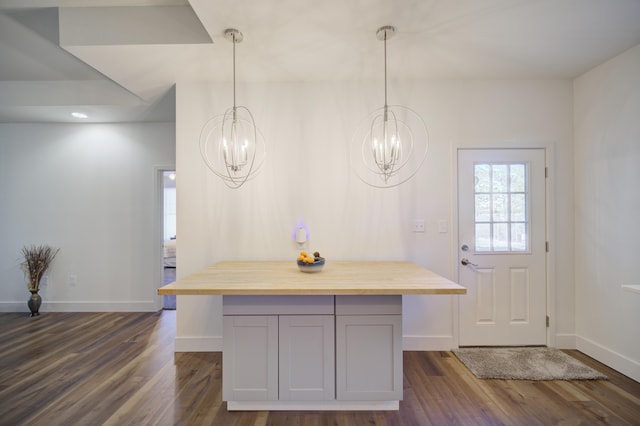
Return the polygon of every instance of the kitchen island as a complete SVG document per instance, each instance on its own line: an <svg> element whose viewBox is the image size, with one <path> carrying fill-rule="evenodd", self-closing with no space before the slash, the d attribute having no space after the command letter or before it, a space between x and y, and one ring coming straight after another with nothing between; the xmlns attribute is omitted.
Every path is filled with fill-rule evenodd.
<svg viewBox="0 0 640 426"><path fill-rule="evenodd" d="M413 263L404 261L366 262L327 262L323 271L315 273L301 273L295 262L265 261L244 261L240 262L221 262L160 288L158 295L221 295L223 299L223 396L229 410L383 410L398 409L402 394L402 295L436 294L445 295L466 294L466 288Z"/></svg>

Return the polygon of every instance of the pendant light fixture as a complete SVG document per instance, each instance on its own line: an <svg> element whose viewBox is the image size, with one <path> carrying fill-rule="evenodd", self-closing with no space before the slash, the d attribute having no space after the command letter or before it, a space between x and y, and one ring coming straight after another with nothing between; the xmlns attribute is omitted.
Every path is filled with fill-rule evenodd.
<svg viewBox="0 0 640 426"><path fill-rule="evenodd" d="M395 187L405 182L415 175L426 158L428 146L428 135L425 123L416 112L406 107L398 105L388 105L387 82L387 40L391 39L396 33L396 28L392 26L383 26L376 31L376 38L384 42L384 106L370 114L360 125L353 138L350 149L351 165L358 176L363 182L371 186L381 188Z"/></svg>
<svg viewBox="0 0 640 426"><path fill-rule="evenodd" d="M233 106L225 111L223 115L219 115L209 120L202 129L200 136L200 146L201 154L206 164L212 172L222 179L229 188L235 189L240 187L248 180L255 176L264 162L265 150L264 138L256 126L252 115L248 108L236 104L236 44L243 40L243 34L236 29L227 29L224 33L225 38L233 43Z"/></svg>

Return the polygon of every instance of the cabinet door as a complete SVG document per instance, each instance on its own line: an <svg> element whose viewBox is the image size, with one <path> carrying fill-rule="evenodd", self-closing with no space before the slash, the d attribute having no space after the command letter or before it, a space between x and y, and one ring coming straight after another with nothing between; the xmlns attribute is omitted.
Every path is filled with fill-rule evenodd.
<svg viewBox="0 0 640 426"><path fill-rule="evenodd" d="M228 401L240 400L251 401L278 400L278 316L223 316L223 400Z"/></svg>
<svg viewBox="0 0 640 426"><path fill-rule="evenodd" d="M327 400L335 400L335 366L334 319L333 315L306 315L302 316L279 316L279 399L292 401Z"/></svg>
<svg viewBox="0 0 640 426"><path fill-rule="evenodd" d="M341 315L336 317L336 395L338 400L378 401L383 400L401 400L403 395L402 382L402 315Z"/></svg>

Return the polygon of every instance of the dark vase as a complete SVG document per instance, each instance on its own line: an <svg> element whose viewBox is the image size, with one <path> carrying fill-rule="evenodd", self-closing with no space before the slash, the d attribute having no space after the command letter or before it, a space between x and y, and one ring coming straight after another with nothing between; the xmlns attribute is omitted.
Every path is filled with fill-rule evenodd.
<svg viewBox="0 0 640 426"><path fill-rule="evenodd" d="M27 303L29 308L31 312L31 317L39 315L39 309L41 305L42 301L41 297L38 293L37 291L31 291L31 296Z"/></svg>

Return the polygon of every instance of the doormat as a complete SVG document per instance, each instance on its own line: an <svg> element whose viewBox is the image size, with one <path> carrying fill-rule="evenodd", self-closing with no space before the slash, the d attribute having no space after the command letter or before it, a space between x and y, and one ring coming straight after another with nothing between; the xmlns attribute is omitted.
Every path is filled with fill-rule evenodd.
<svg viewBox="0 0 640 426"><path fill-rule="evenodd" d="M467 368L479 378L484 379L534 380L608 380L606 376L591 368L567 354L557 349L544 347L508 348L462 348L453 350L454 354L464 363Z"/></svg>

